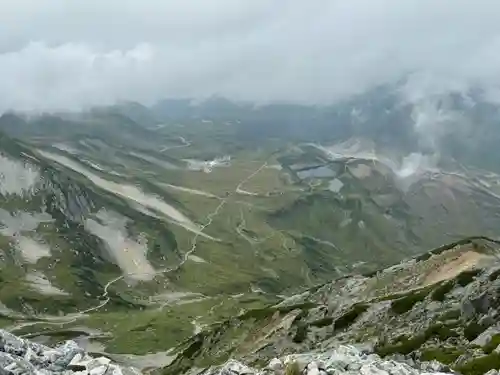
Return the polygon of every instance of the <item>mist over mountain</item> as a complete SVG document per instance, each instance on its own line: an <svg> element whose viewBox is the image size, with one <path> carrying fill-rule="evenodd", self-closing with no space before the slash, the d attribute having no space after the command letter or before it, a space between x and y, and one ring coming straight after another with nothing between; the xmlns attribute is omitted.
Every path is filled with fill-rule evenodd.
<svg viewBox="0 0 500 375"><path fill-rule="evenodd" d="M500 10L492 1L445 0L438 3L430 0L401 2L396 0L335 2L320 0L309 3L288 0L276 6L260 0L251 2L220 0L208 4L195 0L181 2L152 0L145 4L130 0L126 5L114 0L103 3L96 0L67 4L61 0L24 0L5 5L0 20L0 77L3 83L0 89L0 110L62 110L87 108L97 105L112 105L121 99L151 104L165 97L202 99L214 95L263 103L278 101L313 104L329 104L380 85L389 84L410 75L414 76L411 97L454 91L464 92L475 87L482 89L492 101L498 101L499 30L496 16Z"/></svg>

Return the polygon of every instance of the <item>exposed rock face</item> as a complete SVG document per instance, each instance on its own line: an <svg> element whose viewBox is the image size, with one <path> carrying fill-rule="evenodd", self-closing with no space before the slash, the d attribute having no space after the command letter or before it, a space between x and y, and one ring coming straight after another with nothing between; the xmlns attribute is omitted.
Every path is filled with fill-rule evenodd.
<svg viewBox="0 0 500 375"><path fill-rule="evenodd" d="M365 353L351 346L340 346L334 350L322 353L308 353L292 355L271 360L267 367L263 369L251 368L236 361L230 361L219 367L209 369L202 374L207 375L278 375L289 374L298 375L302 374L307 375L353 375L357 374L368 375L407 375L430 374L446 374L446 368L436 361L425 363L414 363L414 366L392 360L383 360L378 355Z"/></svg>
<svg viewBox="0 0 500 375"><path fill-rule="evenodd" d="M12 374L17 375L26 374L47 375L54 374L105 375L127 375L140 374L135 369L128 367L122 367L112 363L110 359L103 357L94 358L85 353L74 341L67 341L62 345L52 348L25 340L18 337L3 330L0 330L0 374Z"/></svg>

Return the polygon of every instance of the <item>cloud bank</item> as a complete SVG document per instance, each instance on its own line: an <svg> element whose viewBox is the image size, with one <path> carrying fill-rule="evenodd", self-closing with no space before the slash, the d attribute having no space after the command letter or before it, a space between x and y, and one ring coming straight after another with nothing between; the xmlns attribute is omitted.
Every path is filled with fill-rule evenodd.
<svg viewBox="0 0 500 375"><path fill-rule="evenodd" d="M418 77L408 86L407 97L415 100L428 93L478 86L487 89L492 98L499 98L500 67L500 3L489 0L314 0L310 1L286 0L275 2L260 0L187 0L183 1L161 0L75 0L19 0L2 5L0 17L0 109L41 110L74 109L99 104L109 104L121 100L135 100L147 103L166 97L201 97L217 94L240 100L329 103L378 84L390 82L410 73Z"/></svg>

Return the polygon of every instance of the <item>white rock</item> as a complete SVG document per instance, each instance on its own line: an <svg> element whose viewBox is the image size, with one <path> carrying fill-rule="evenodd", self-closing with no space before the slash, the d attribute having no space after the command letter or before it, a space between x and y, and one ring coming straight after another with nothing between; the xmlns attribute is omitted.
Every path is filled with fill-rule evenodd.
<svg viewBox="0 0 500 375"><path fill-rule="evenodd" d="M82 354L78 353L71 359L71 360L68 366L79 365L80 365L80 363L83 359L83 358Z"/></svg>
<svg viewBox="0 0 500 375"><path fill-rule="evenodd" d="M273 358L269 363L267 367L267 368L271 370L276 371L282 370L284 366L283 365L282 361L277 358Z"/></svg>
<svg viewBox="0 0 500 375"><path fill-rule="evenodd" d="M111 364L109 365L108 366L108 371L112 370L111 371L111 374L114 375L123 375L123 373L121 369L117 365Z"/></svg>
<svg viewBox="0 0 500 375"><path fill-rule="evenodd" d="M61 354L59 351L52 349L51 349L43 352L43 358L48 361L50 362L54 362Z"/></svg>
<svg viewBox="0 0 500 375"><path fill-rule="evenodd" d="M310 370L314 369L318 369L318 364L314 361L310 362L307 366L307 369Z"/></svg>
<svg viewBox="0 0 500 375"><path fill-rule="evenodd" d="M24 356L24 359L27 361L31 361L36 355L31 348L28 347L26 352Z"/></svg>
<svg viewBox="0 0 500 375"><path fill-rule="evenodd" d="M94 360L104 365L108 365L111 361L109 358L103 357L99 357Z"/></svg>
<svg viewBox="0 0 500 375"><path fill-rule="evenodd" d="M88 373L91 375L102 375L107 371L108 367L107 365L103 365L95 367Z"/></svg>

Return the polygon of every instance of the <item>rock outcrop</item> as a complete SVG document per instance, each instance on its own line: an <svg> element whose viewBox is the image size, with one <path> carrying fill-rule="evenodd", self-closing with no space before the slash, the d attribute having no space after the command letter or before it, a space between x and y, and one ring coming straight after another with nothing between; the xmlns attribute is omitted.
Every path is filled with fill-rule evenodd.
<svg viewBox="0 0 500 375"><path fill-rule="evenodd" d="M57 347L52 348L20 338L4 330L0 330L0 374L25 375L41 375L64 374L95 375L130 375L139 374L138 371L130 367L120 366L112 362L109 358L103 357L94 358L88 354L73 341L67 341Z"/></svg>
<svg viewBox="0 0 500 375"><path fill-rule="evenodd" d="M239 362L231 360L221 366L209 369L201 374L206 375L298 375L302 374L307 375L411 375L438 374L449 374L449 369L437 362L415 362L411 365L393 360L385 360L374 354L370 354L359 350L352 346L341 346L336 349L322 353L306 353L293 355L272 359L266 367L262 369L251 368Z"/></svg>

